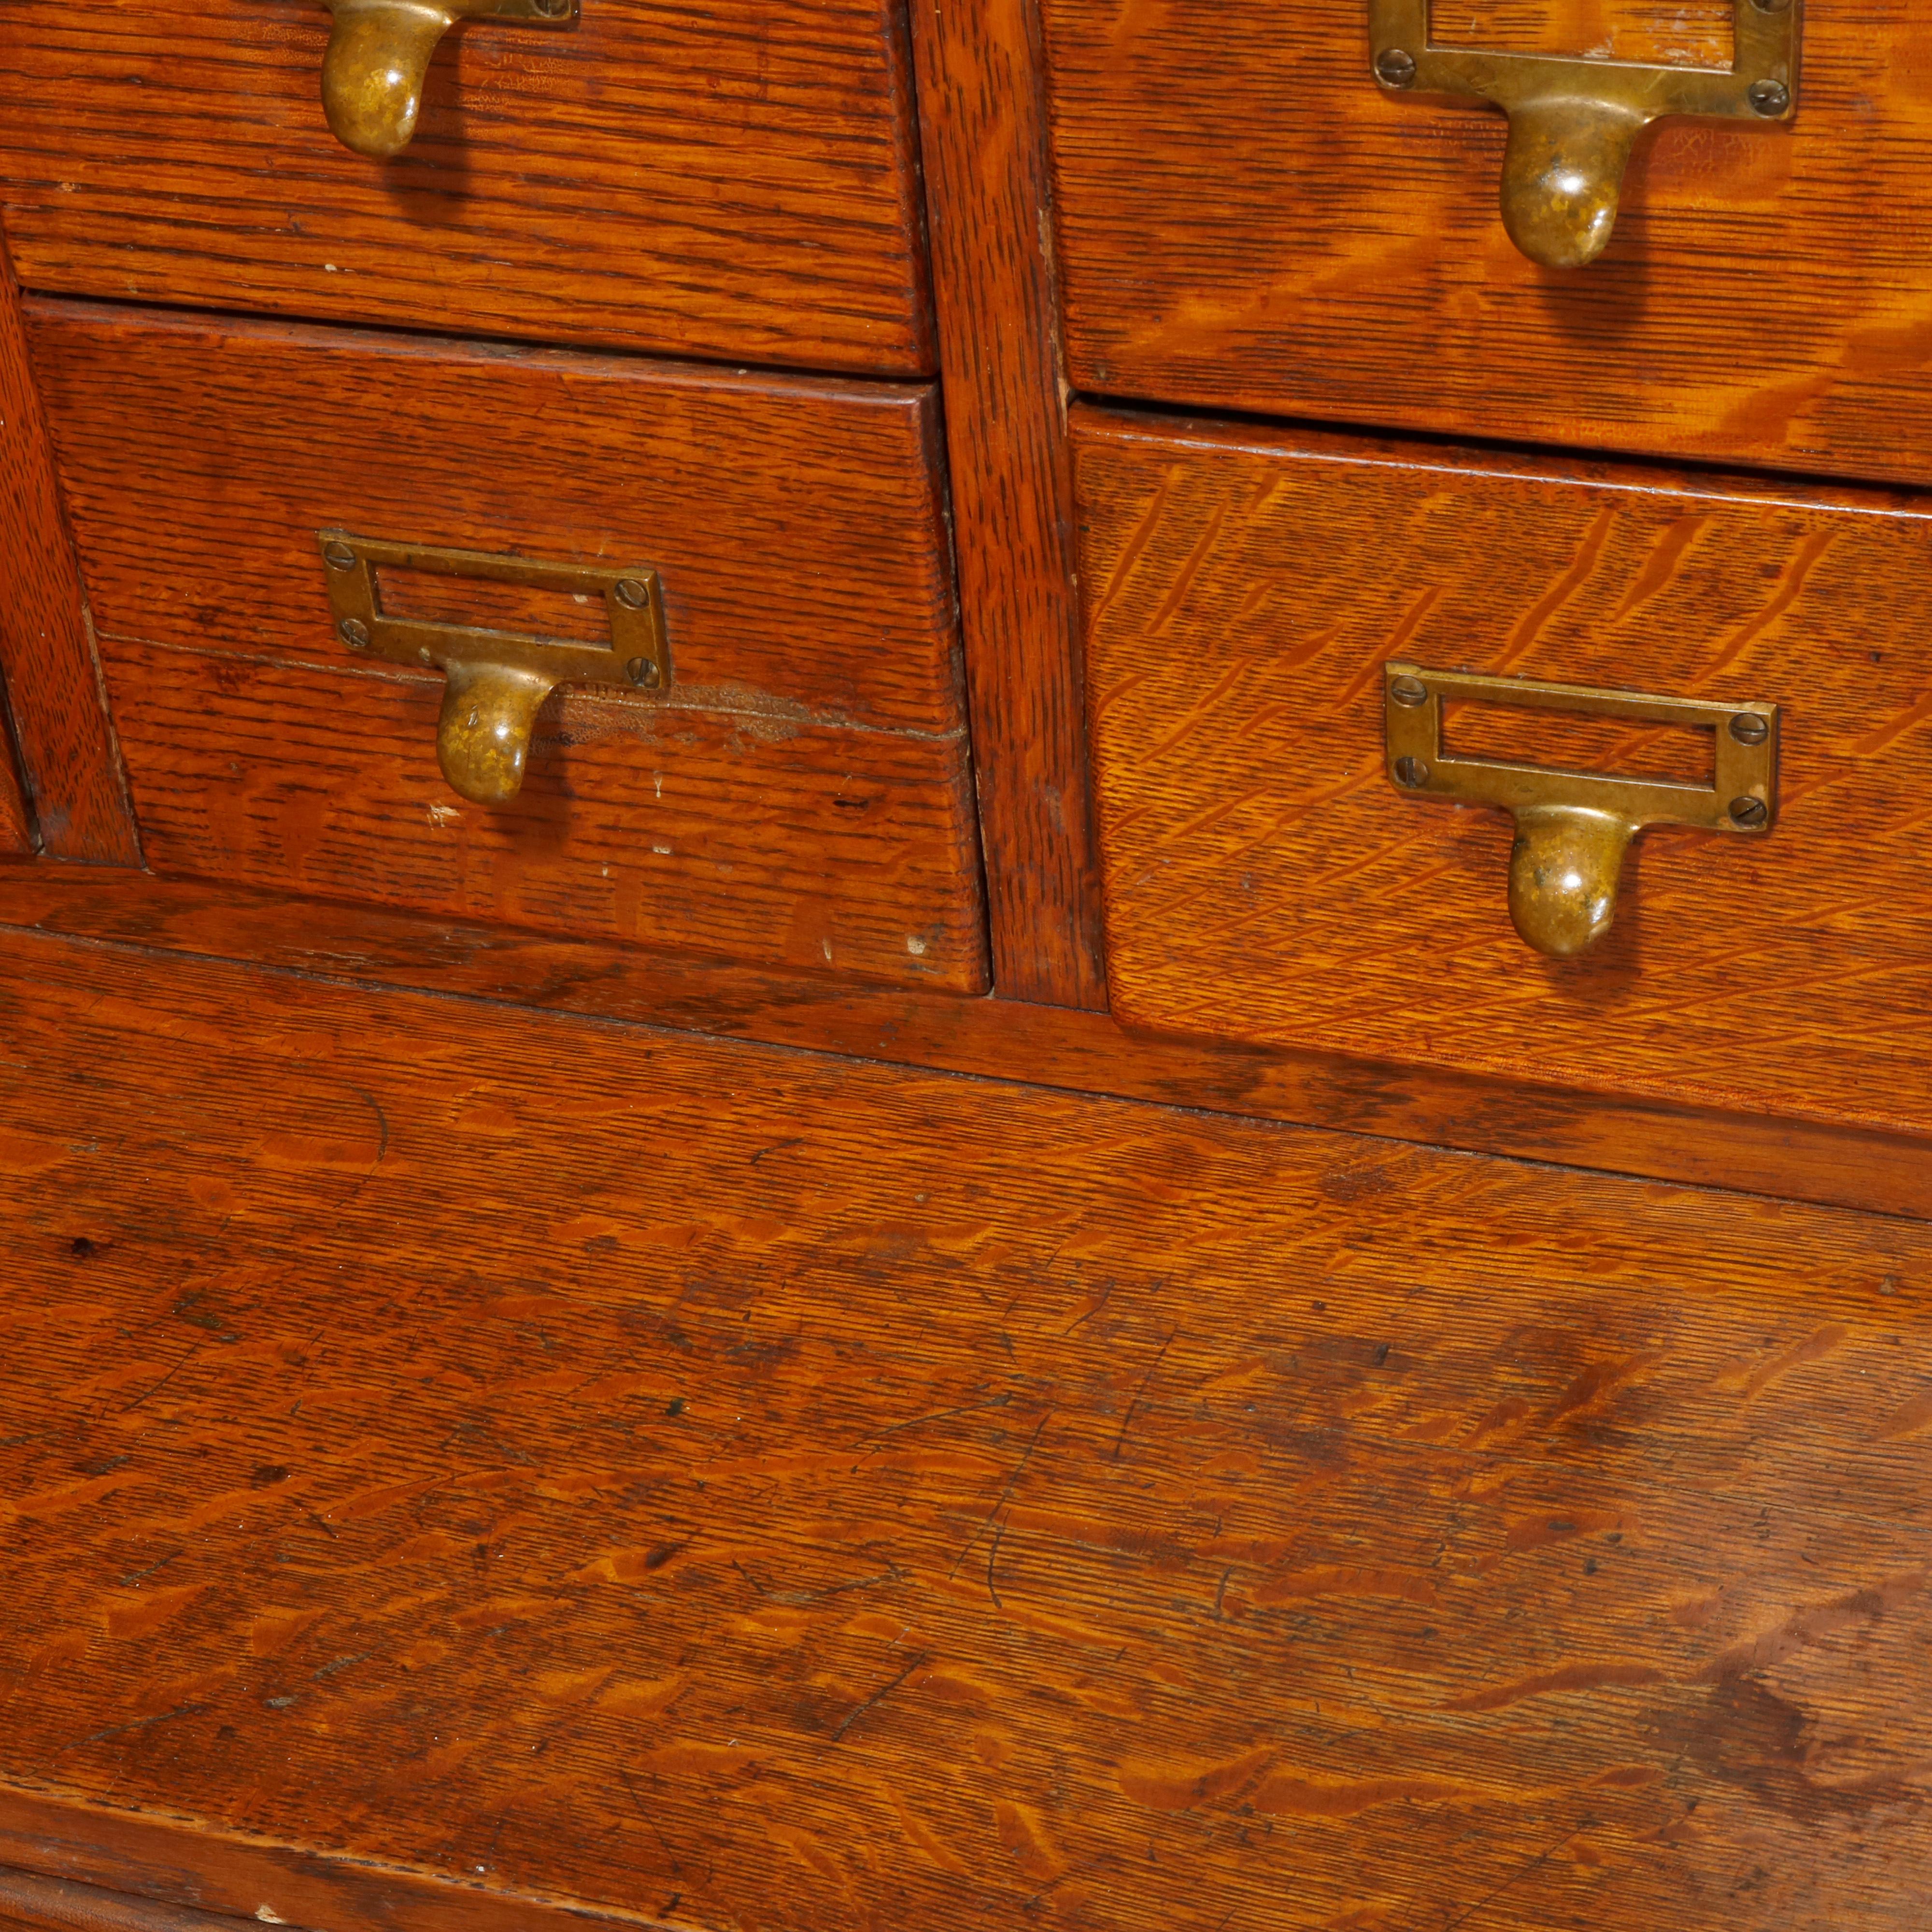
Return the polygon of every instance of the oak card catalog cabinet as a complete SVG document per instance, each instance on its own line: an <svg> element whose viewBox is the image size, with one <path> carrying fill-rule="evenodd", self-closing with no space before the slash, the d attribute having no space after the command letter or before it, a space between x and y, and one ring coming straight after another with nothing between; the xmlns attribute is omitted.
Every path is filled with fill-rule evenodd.
<svg viewBox="0 0 1932 1932"><path fill-rule="evenodd" d="M1932 1916L1932 27L1909 8L1721 0L0 0L0 481L8 531L0 618L0 1924L120 1932L1922 1932Z"/></svg>

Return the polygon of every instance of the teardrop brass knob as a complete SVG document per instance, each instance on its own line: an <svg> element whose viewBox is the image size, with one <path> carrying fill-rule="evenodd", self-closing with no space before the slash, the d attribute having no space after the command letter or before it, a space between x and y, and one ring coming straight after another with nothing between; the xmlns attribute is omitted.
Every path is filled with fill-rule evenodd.
<svg viewBox="0 0 1932 1932"><path fill-rule="evenodd" d="M1509 906L1515 929L1528 945L1550 957L1567 959L1582 955L1602 938L1612 925L1623 860L1637 827L1610 812L1550 805L1517 809L1510 871Z"/></svg>
<svg viewBox="0 0 1932 1932"><path fill-rule="evenodd" d="M1796 112L1802 8L1796 0L1732 0L1734 56L1729 68L1683 67L1463 46L1442 46L1432 40L1430 0L1368 0L1370 75L1387 98L1448 96L1485 101L1504 111L1510 124L1500 194L1505 229L1523 254L1542 266L1563 270L1584 266L1601 254L1615 229L1625 172L1636 135L1654 120L1681 115L1760 127L1788 123Z"/></svg>
<svg viewBox="0 0 1932 1932"><path fill-rule="evenodd" d="M674 683L662 586L656 569L643 563L579 565L362 537L337 527L316 532L337 645L357 656L442 672L446 680L436 731L438 762L446 781L463 798L484 806L503 807L516 800L524 780L533 726L545 700L558 686L602 686L662 694ZM512 584L602 603L610 632L602 644L385 612L377 572L392 568L424 576Z"/></svg>
<svg viewBox="0 0 1932 1932"><path fill-rule="evenodd" d="M443 36L458 20L484 18L527 26L568 26L578 18L578 0L325 0L335 20L323 65L322 88L324 109L332 131L350 150L374 159L391 159L406 148L416 130L424 82L431 59Z"/></svg>
<svg viewBox="0 0 1932 1932"><path fill-rule="evenodd" d="M531 734L537 715L555 686L554 680L532 672L497 664L452 661L446 666L446 685L439 718L436 754L443 776L460 796L488 807L508 805L517 797L523 782Z"/></svg>
<svg viewBox="0 0 1932 1932"><path fill-rule="evenodd" d="M1610 103L1568 96L1533 101L1511 108L1501 187L1502 213L1507 231L1523 255L1545 267L1574 269L1592 262L1606 246L1615 229L1623 180L1636 137L1646 123L1643 114Z"/></svg>
<svg viewBox="0 0 1932 1932"><path fill-rule="evenodd" d="M322 70L322 101L331 129L346 147L371 158L388 159L406 148L416 130L424 81L434 50L456 16L445 8L412 0L329 0L335 19Z"/></svg>
<svg viewBox="0 0 1932 1932"><path fill-rule="evenodd" d="M1584 955L1607 934L1615 919L1625 855L1636 833L1650 826L1681 826L1734 837L1763 837L1774 826L1780 724L1778 707L1760 701L1734 703L1602 688L1489 674L1432 669L1400 658L1384 665L1386 770L1396 792L1406 798L1504 808L1515 820L1508 886L1511 920L1524 943L1547 957L1566 960ZM1567 712L1708 732L1714 755L1710 783L1566 770L1558 764L1459 753L1444 741L1445 704L1496 704L1519 712Z"/></svg>

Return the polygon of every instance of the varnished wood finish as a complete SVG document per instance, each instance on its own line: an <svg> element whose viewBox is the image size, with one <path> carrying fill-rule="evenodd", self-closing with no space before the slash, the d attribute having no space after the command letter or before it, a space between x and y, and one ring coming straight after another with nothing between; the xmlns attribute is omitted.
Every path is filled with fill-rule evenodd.
<svg viewBox="0 0 1932 1932"><path fill-rule="evenodd" d="M151 864L161 872L210 877L760 963L981 992L986 970L964 740L844 730L570 692L552 699L539 717L523 789L511 806L484 808L458 798L437 771L434 749L441 680L342 672L116 641L108 645L110 680Z"/></svg>
<svg viewBox="0 0 1932 1932"><path fill-rule="evenodd" d="M750 959L980 990L985 976L976 854L931 392L259 324L154 316L80 304L34 305L34 335L150 857L157 867ZM496 812L464 805L441 778L434 753L441 679L370 666L335 636L315 535L323 528L568 562L638 561L662 572L676 681L666 694L568 694L545 711L523 796ZM412 610L495 622L584 621L568 611L476 611L464 586L431 579L396 586Z"/></svg>
<svg viewBox="0 0 1932 1932"><path fill-rule="evenodd" d="M1929 1845L1922 1771L1932 1751L1924 1312L1932 1244L1924 1226L1638 1184L1143 1108L137 957L16 935L3 944L10 1298L0 1378L12 1602L4 1628L8 1776L335 1852L632 1908L688 1926L1186 1927L1476 1922L1498 1930L1917 1932Z"/></svg>
<svg viewBox="0 0 1932 1932"><path fill-rule="evenodd" d="M1557 54L1651 64L1728 68L1734 59L1733 7L1726 0L1442 0L1431 8L1430 36L1437 45L1540 54Z"/></svg>
<svg viewBox="0 0 1932 1932"><path fill-rule="evenodd" d="M30 812L21 791L14 768L9 734L0 728L0 854L20 855L32 852L35 844ZM0 717L0 728L8 722Z"/></svg>
<svg viewBox="0 0 1932 1932"><path fill-rule="evenodd" d="M947 733L964 724L934 394L928 388L770 375L334 329L171 316L98 304L29 302L32 341L101 634L362 664L335 638L315 540L319 529L569 562L639 562L661 571L678 688L730 708L795 721ZM462 589L447 580L406 587L414 615L448 612ZM568 610L534 607L529 615L568 626Z"/></svg>
<svg viewBox="0 0 1932 1932"><path fill-rule="evenodd" d="M1113 1010L1132 1023L1555 1082L1655 1099L1932 1132L1932 962L1923 916L1932 891L1922 773L1931 740L1932 514L1921 502L1766 488L1718 478L1478 456L1082 412L1078 421L1096 765L1106 854ZM1762 842L1660 828L1630 855L1612 932L1583 960L1544 960L1515 937L1505 906L1511 818L1404 798L1384 772L1382 664L1396 656L1429 664L1784 707L1778 825ZM1531 713L1504 728L1496 713L1480 748L1588 770L1596 760Z"/></svg>
<svg viewBox="0 0 1932 1932"><path fill-rule="evenodd" d="M418 134L404 156L379 164L342 148L324 123L319 83L331 17L319 0L212 0L186 8L158 0L108 0L74 9L11 8L0 27L0 164L5 222L30 288L832 368L921 374L933 361L917 214L910 74L895 0L743 0L724 10L661 0L596 0L567 33L467 24L446 39L430 69Z"/></svg>
<svg viewBox="0 0 1932 1932"><path fill-rule="evenodd" d="M1812 6L1804 19L1800 107L1791 128L1670 120L1640 139L1609 252L1586 271L1548 272L1516 254L1496 206L1505 130L1502 116L1461 103L1384 95L1370 73L1364 0L1316 7L1294 0L1042 0L1052 64L1058 229L1072 380L1082 390L1196 406L1917 482L1932 475L1932 289L1920 267L1932 250L1932 206L1919 185L1930 109L1909 63L1888 57L1900 16ZM1498 40L1563 51L1590 17L1580 6L1510 3ZM1708 13L1618 4L1624 57L1642 52L1647 22L1708 40ZM1494 9L1450 8L1454 40L1475 41Z"/></svg>
<svg viewBox="0 0 1932 1932"><path fill-rule="evenodd" d="M1006 997L1085 1009L1105 1006L1100 894L1085 761L1071 482L1050 236L1045 117L1034 0L911 0L913 38L919 65L925 169L948 433L995 983Z"/></svg>
<svg viewBox="0 0 1932 1932"><path fill-rule="evenodd" d="M259 962L279 968L842 1054L896 1064L1030 1082L1071 1093L1096 1093L1681 1182L1718 1185L1822 1204L1932 1220L1932 1141L1745 1115L1714 1115L1437 1070L1134 1034L1103 1016L998 999L966 1000L914 988L871 988L338 904L297 902L223 885L134 876L100 879L42 868L0 868L0 924L154 947L166 953Z"/></svg>
<svg viewBox="0 0 1932 1932"><path fill-rule="evenodd" d="M4 519L8 567L0 593L0 668L13 737L43 848L52 857L120 866L139 864L140 856L108 719L74 552L23 329L20 292L0 245L0 519ZM0 770L0 848L23 837L27 813L21 803L9 804L10 770ZM0 768L11 765L0 746Z"/></svg>
<svg viewBox="0 0 1932 1932"><path fill-rule="evenodd" d="M100 1932L216 1932L236 1922L280 1924L326 1932L660 1932L664 1922L608 1909L593 1912L574 1900L483 1886L473 1874L446 1876L371 1859L334 1857L253 1834L212 1828L205 1821L157 1805L136 1809L8 1784L0 1778L0 1854L25 1869L13 1881L24 1888L60 1882L116 1898L151 1919L100 1928ZM213 1922L206 1927L166 1919L170 1911Z"/></svg>
<svg viewBox="0 0 1932 1932"><path fill-rule="evenodd" d="M0 1932L238 1932L248 1921L31 1873L0 1868Z"/></svg>

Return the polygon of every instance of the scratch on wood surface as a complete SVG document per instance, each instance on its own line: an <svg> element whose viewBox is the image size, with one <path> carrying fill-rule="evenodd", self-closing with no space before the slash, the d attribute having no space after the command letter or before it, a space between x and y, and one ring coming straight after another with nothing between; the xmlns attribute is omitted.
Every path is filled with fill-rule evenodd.
<svg viewBox="0 0 1932 1932"><path fill-rule="evenodd" d="M898 1673L855 1707L838 1726L832 1734L835 1742L842 1738L860 1718L874 1708L928 1660L928 1653L921 1652L916 1655Z"/></svg>
<svg viewBox="0 0 1932 1932"><path fill-rule="evenodd" d="M960 1552L948 1574L949 1579L956 1576L966 1558L1010 1501L1019 1480L1031 1460L1052 1412L1042 1414L1018 1462L997 1502Z"/></svg>
<svg viewBox="0 0 1932 1932"><path fill-rule="evenodd" d="M1178 1335L1177 1329L1170 1331L1144 1372L1123 1418L1111 1453L1112 1460L1118 1460L1131 1424L1160 1366Z"/></svg>

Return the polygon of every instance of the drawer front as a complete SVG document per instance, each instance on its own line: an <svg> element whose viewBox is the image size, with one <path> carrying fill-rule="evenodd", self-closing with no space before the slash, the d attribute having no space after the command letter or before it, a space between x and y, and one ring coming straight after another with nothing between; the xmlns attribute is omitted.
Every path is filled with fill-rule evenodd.
<svg viewBox="0 0 1932 1932"><path fill-rule="evenodd" d="M977 990L984 980L977 860L931 392L718 372L256 323L220 324L36 302L30 322L148 862L158 869L790 966ZM317 533L333 531L569 565L634 566L658 573L673 678L661 691L568 688L538 713L521 793L497 809L466 803L438 770L439 674L353 652L338 634ZM382 604L418 616L582 638L608 633L602 602L458 579L381 573Z"/></svg>
<svg viewBox="0 0 1932 1932"><path fill-rule="evenodd" d="M1118 0L1044 0L1051 55L1059 236L1073 381L1094 392L1365 424L1615 448L1889 479L1931 476L1932 210L1920 170L1930 111L1903 16L1853 9L1805 9L1796 112L1789 123L1672 118L1639 137L1608 250L1586 268L1546 269L1524 258L1505 233L1497 205L1506 142L1504 116L1478 103L1381 87L1370 70L1370 0L1312 7L1293 0L1168 0L1156 9ZM1728 0L1665 8L1639 0L1516 0L1435 19L1460 44L1513 52L1610 52L1625 61L1729 66L1733 36Z"/></svg>
<svg viewBox="0 0 1932 1932"><path fill-rule="evenodd" d="M8 8L0 19L0 169L7 232L22 281L39 290L890 374L924 374L932 368L912 149L911 103L898 0L749 0L724 10L640 0L584 0L580 20L560 31L488 19L456 25L430 63L413 140L387 162L352 153L330 133L320 89L332 16L320 0L97 0L88 5Z"/></svg>
<svg viewBox="0 0 1932 1932"><path fill-rule="evenodd" d="M1685 478L1172 424L1085 410L1076 429L1090 622L1090 702L1102 830L1111 983L1116 1012L1139 1025L1546 1080L1603 1091L1916 1130L1932 1130L1932 626L1928 514L1910 504ZM1660 824L1640 833L1620 867L1610 932L1579 958L1546 958L1512 929L1512 812L1404 794L1384 747L1390 662L1779 710L1774 820L1762 836ZM1708 785L1716 736L1482 703L1454 710L1446 742L1457 755Z"/></svg>

